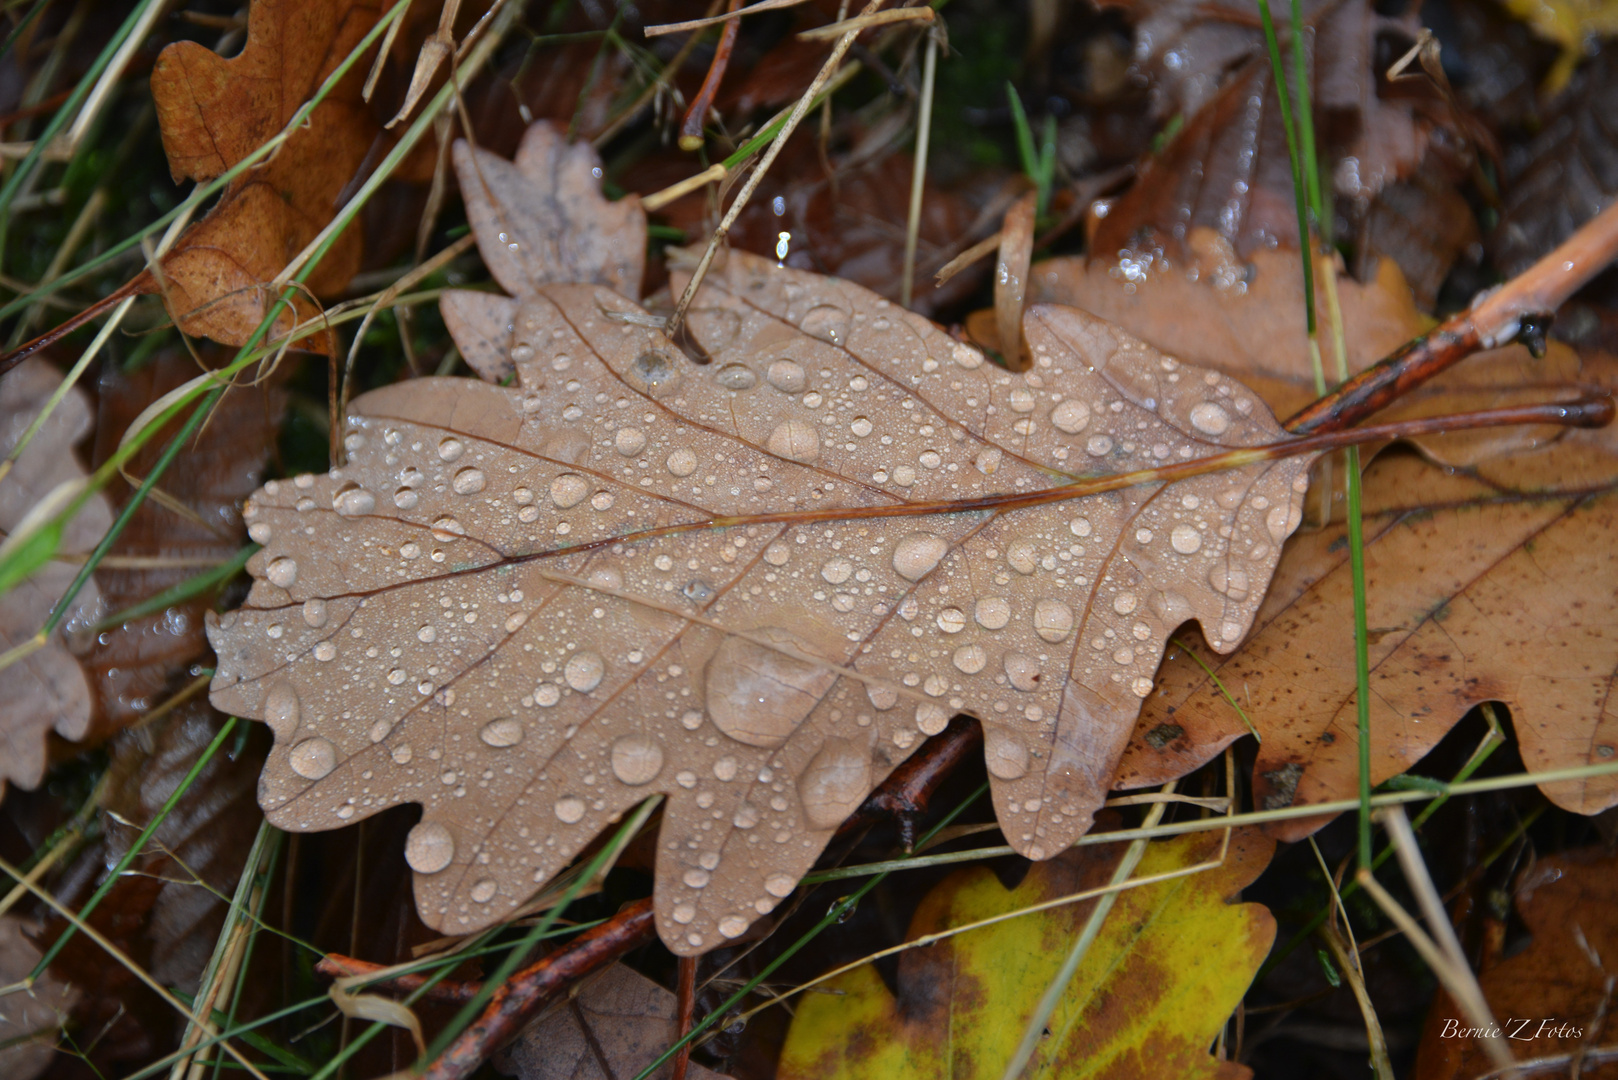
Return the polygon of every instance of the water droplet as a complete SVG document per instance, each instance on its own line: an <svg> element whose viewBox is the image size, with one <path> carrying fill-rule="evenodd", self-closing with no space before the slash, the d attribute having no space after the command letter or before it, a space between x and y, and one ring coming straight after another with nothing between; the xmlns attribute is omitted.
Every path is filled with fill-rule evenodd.
<svg viewBox="0 0 1618 1080"><path fill-rule="evenodd" d="M1182 524L1174 527L1171 533L1170 542L1173 549L1180 554L1190 555L1198 551L1201 547L1202 539L1200 532L1193 526L1186 524Z"/></svg>
<svg viewBox="0 0 1618 1080"><path fill-rule="evenodd" d="M846 739L833 738L827 740L798 779L798 793L809 827L822 830L834 828L856 810L870 789L870 757L863 746Z"/></svg>
<svg viewBox="0 0 1618 1080"><path fill-rule="evenodd" d="M660 772L664 762L664 753L658 742L646 735L634 734L620 737L611 746L611 768L618 779L626 785L637 786L651 782Z"/></svg>
<svg viewBox="0 0 1618 1080"><path fill-rule="evenodd" d="M465 450L465 444L459 439L452 436L441 440L437 449L438 455L443 462L452 462L461 457Z"/></svg>
<svg viewBox="0 0 1618 1080"><path fill-rule="evenodd" d="M1117 595L1113 602L1113 608L1116 613L1123 615L1132 613L1138 605L1138 598L1132 593L1123 592Z"/></svg>
<svg viewBox="0 0 1618 1080"><path fill-rule="evenodd" d="M686 925L692 922L696 915L696 909L694 905L684 903L676 906L671 913L674 921L682 925Z"/></svg>
<svg viewBox="0 0 1618 1080"><path fill-rule="evenodd" d="M278 679L270 685L263 699L263 718L277 738L286 738L296 730L301 719L301 704L295 688L291 682L285 679Z"/></svg>
<svg viewBox="0 0 1618 1080"><path fill-rule="evenodd" d="M335 645L329 641L324 641L319 643L313 648L312 653L317 661L326 662L333 660L336 656L337 651Z"/></svg>
<svg viewBox="0 0 1618 1080"><path fill-rule="evenodd" d="M874 684L866 684L866 691L867 697L873 707L880 711L885 711L894 707L897 703L899 694L896 689L890 686Z"/></svg>
<svg viewBox="0 0 1618 1080"><path fill-rule="evenodd" d="M1239 623L1232 621L1222 623L1220 630L1220 636L1226 641L1234 642L1240 639L1242 635L1243 629Z"/></svg>
<svg viewBox="0 0 1618 1080"><path fill-rule="evenodd" d="M956 668L967 674L976 674L984 669L987 664L987 651L979 645L966 645L955 650L952 659Z"/></svg>
<svg viewBox="0 0 1618 1080"><path fill-rule="evenodd" d="M1192 408L1189 415L1192 426L1204 434L1215 436L1221 435L1229 429L1231 421L1229 415L1223 407L1213 402L1202 402Z"/></svg>
<svg viewBox="0 0 1618 1080"><path fill-rule="evenodd" d="M689 887L695 889L705 888L711 880L711 872L700 868L693 868L686 871L682 876L683 882Z"/></svg>
<svg viewBox="0 0 1618 1080"><path fill-rule="evenodd" d="M590 492L590 485L583 477L576 474L566 473L555 477L550 484L550 492L553 503L560 509L568 509L580 503Z"/></svg>
<svg viewBox="0 0 1618 1080"><path fill-rule="evenodd" d="M399 765L406 765L413 759L413 749L407 744L400 744L393 747L390 753L392 760Z"/></svg>
<svg viewBox="0 0 1618 1080"><path fill-rule="evenodd" d="M983 354L978 350L961 342L955 342L952 347L951 355L955 362L961 367L969 370L978 368L983 362Z"/></svg>
<svg viewBox="0 0 1618 1080"><path fill-rule="evenodd" d="M443 543L450 543L465 535L464 527L454 518L449 516L437 518L432 524L431 533L433 537Z"/></svg>
<svg viewBox="0 0 1618 1080"><path fill-rule="evenodd" d="M674 380L678 376L678 371L673 361L666 355L652 351L641 353L633 363L633 371L644 381L654 387Z"/></svg>
<svg viewBox="0 0 1618 1080"><path fill-rule="evenodd" d="M422 821L413 827L408 834L405 852L406 861L416 873L435 874L447 868L453 860L456 846L453 835L446 825L434 821Z"/></svg>
<svg viewBox="0 0 1618 1080"><path fill-rule="evenodd" d="M1272 538L1277 545L1281 544L1301 522L1301 507L1295 507L1288 504L1273 507L1266 516L1266 526Z"/></svg>
<svg viewBox="0 0 1618 1080"><path fill-rule="evenodd" d="M1028 389L1021 386L1012 390L1009 396L1009 404L1012 411L1020 414L1031 413L1035 408L1037 403L1034 393Z"/></svg>
<svg viewBox="0 0 1618 1080"><path fill-rule="evenodd" d="M265 570L265 577L272 584L282 588L289 588L296 582L298 571L296 561L289 557L282 556L271 560Z"/></svg>
<svg viewBox="0 0 1618 1080"><path fill-rule="evenodd" d="M779 423L770 434L766 442L766 450L777 456L800 462L811 462L819 458L820 446L818 434L813 425L806 420L792 419Z"/></svg>
<svg viewBox="0 0 1618 1080"><path fill-rule="evenodd" d="M1020 538L1012 541L1007 545L1006 558L1008 563L1012 568L1025 575L1032 575L1039 567L1039 555L1036 543L1030 539Z"/></svg>
<svg viewBox="0 0 1618 1080"><path fill-rule="evenodd" d="M746 919L737 915L728 915L721 919L718 924L719 934L728 939L733 939L744 933L749 925Z"/></svg>
<svg viewBox="0 0 1618 1080"><path fill-rule="evenodd" d="M416 635L419 641L426 643L431 643L435 641L437 637L437 632L435 627L431 624L424 624L418 630Z"/></svg>
<svg viewBox="0 0 1618 1080"><path fill-rule="evenodd" d="M575 824L583 818L586 808L583 800L575 796L565 796L556 800L553 809L556 818L565 824Z"/></svg>
<svg viewBox="0 0 1618 1080"><path fill-rule="evenodd" d="M304 602L302 609L302 616L305 624L311 628L322 628L326 623L328 618L326 600L318 598L312 598Z"/></svg>
<svg viewBox="0 0 1618 1080"><path fill-rule="evenodd" d="M784 359L775 361L767 368L766 377L771 386L784 393L795 394L803 390L806 384L806 374L802 366L792 360Z"/></svg>
<svg viewBox="0 0 1618 1080"><path fill-rule="evenodd" d="M666 464L667 471L677 477L686 477L695 472L698 462L696 454L688 448L682 448L676 450L667 457Z"/></svg>
<svg viewBox="0 0 1618 1080"><path fill-rule="evenodd" d="M640 428L626 427L618 430L614 439L615 448L620 455L627 457L633 457L637 455L644 449L647 440L644 432Z"/></svg>
<svg viewBox="0 0 1618 1080"><path fill-rule="evenodd" d="M1127 646L1118 648L1113 654L1113 662L1123 665L1127 665L1133 662L1134 656L1133 650Z"/></svg>
<svg viewBox="0 0 1618 1080"><path fill-rule="evenodd" d="M1074 616L1071 608L1064 602L1053 599L1041 599L1036 603L1033 618L1033 625L1038 635L1047 642L1056 643L1063 641L1072 631L1074 624Z"/></svg>
<svg viewBox="0 0 1618 1080"><path fill-rule="evenodd" d="M982 475L991 476L997 472L1003 459L1003 452L995 447L980 452L974 460L974 466Z"/></svg>
<svg viewBox="0 0 1618 1080"><path fill-rule="evenodd" d="M766 892L777 898L784 898L790 894L796 886L796 882L792 876L785 873L773 873L766 878L764 885Z"/></svg>
<svg viewBox="0 0 1618 1080"><path fill-rule="evenodd" d="M1041 674L1041 665L1037 659L1018 652L1009 652L1003 658L1002 665L1009 684L1015 689L1022 692L1031 692L1039 688Z"/></svg>
<svg viewBox="0 0 1618 1080"><path fill-rule="evenodd" d="M1148 697L1152 691L1153 687L1153 683L1150 678L1142 677L1138 677L1131 682L1131 690L1138 696L1142 698Z"/></svg>
<svg viewBox="0 0 1618 1080"><path fill-rule="evenodd" d="M588 650L582 650L572 655L564 667L564 679L569 687L578 692L585 693L592 691L602 682L605 672L605 664L603 659L598 653Z"/></svg>
<svg viewBox="0 0 1618 1080"><path fill-rule="evenodd" d="M1086 452L1092 456L1099 457L1104 456L1110 452L1113 446L1113 441L1108 435L1094 435L1086 442Z"/></svg>
<svg viewBox="0 0 1618 1080"><path fill-rule="evenodd" d="M1242 570L1222 561L1211 568L1209 574L1209 585L1217 592L1239 602L1245 599L1249 592L1249 580L1247 574Z"/></svg>
<svg viewBox="0 0 1618 1080"><path fill-rule="evenodd" d="M289 757L291 767L295 773L307 779L318 780L332 772L336 765L336 751L334 745L328 740L322 737L314 737L302 741L292 748Z"/></svg>
<svg viewBox="0 0 1618 1080"><path fill-rule="evenodd" d="M1067 434L1077 434L1087 426L1090 418L1090 408L1081 401L1071 398L1061 402L1054 407L1051 414L1051 423L1059 430Z"/></svg>
<svg viewBox="0 0 1618 1080"><path fill-rule="evenodd" d="M484 490L486 486L486 478L481 469L474 467L468 467L457 471L452 480L452 488L456 494L467 495L474 494Z"/></svg>
<svg viewBox="0 0 1618 1080"><path fill-rule="evenodd" d="M924 702L917 705L916 713L916 723L919 730L924 734L931 736L942 732L948 724L950 713L941 706L933 703Z"/></svg>
<svg viewBox="0 0 1618 1080"><path fill-rule="evenodd" d="M271 541L273 534L271 527L268 522L254 522L249 528L248 532L251 540L261 545L266 545Z"/></svg>
<svg viewBox="0 0 1618 1080"><path fill-rule="evenodd" d="M768 545L763 552L764 561L769 565L778 567L786 564L790 557L790 547L783 542L777 541Z"/></svg>
<svg viewBox="0 0 1618 1080"><path fill-rule="evenodd" d="M732 635L725 638L708 662L705 673L705 693L708 712L716 726L730 738L747 745L768 748L780 747L837 680L835 671L751 640ZM791 632L776 628L763 628L753 633L775 644L808 654Z"/></svg>
<svg viewBox="0 0 1618 1080"><path fill-rule="evenodd" d="M799 324L800 329L806 334L839 345L845 344L848 336L849 314L841 309L830 305L821 305L813 308L805 314Z"/></svg>
<svg viewBox="0 0 1618 1080"><path fill-rule="evenodd" d="M503 748L514 746L523 739L524 729L520 721L513 717L502 717L490 721L479 730L479 739L490 747Z"/></svg>
<svg viewBox="0 0 1618 1080"><path fill-rule="evenodd" d="M419 498L415 491L407 487L400 487L395 491L394 500L396 507L406 510L416 508Z"/></svg>
<svg viewBox="0 0 1618 1080"><path fill-rule="evenodd" d="M854 435L862 438L870 435L873 429L873 424L866 416L858 416L850 423L850 429Z"/></svg>
<svg viewBox="0 0 1618 1080"><path fill-rule="evenodd" d="M902 577L911 581L918 581L934 570L949 551L949 544L944 538L930 532L916 531L908 534L900 539L895 546L892 559L893 569Z"/></svg>
<svg viewBox="0 0 1618 1080"><path fill-rule="evenodd" d="M339 515L349 517L367 514L375 509L376 501L373 494L357 486L350 486L341 491L334 497L333 504L334 509Z"/></svg>
<svg viewBox="0 0 1618 1080"><path fill-rule="evenodd" d="M719 369L715 377L720 386L726 389L734 391L742 391L752 388L756 383L757 379L755 373L749 368L742 364L729 364Z"/></svg>
<svg viewBox="0 0 1618 1080"><path fill-rule="evenodd" d="M958 633L965 629L967 622L965 614L959 608L949 607L939 612L936 621L938 628L945 633L952 634Z"/></svg>
<svg viewBox="0 0 1618 1080"><path fill-rule="evenodd" d="M1009 603L1006 599L998 597L986 597L978 600L975 607L974 616L979 625L990 630L998 630L1006 626L1010 620L1011 610Z"/></svg>
<svg viewBox="0 0 1618 1080"><path fill-rule="evenodd" d="M488 902L494 898L498 891L498 884L494 879L486 878L477 882L470 891L470 896L473 901L480 904Z"/></svg>
<svg viewBox="0 0 1618 1080"><path fill-rule="evenodd" d="M995 777L1004 780L1014 780L1026 774L1029 762L1028 750L1017 739L995 727L990 727L986 734L985 756L988 772Z"/></svg>

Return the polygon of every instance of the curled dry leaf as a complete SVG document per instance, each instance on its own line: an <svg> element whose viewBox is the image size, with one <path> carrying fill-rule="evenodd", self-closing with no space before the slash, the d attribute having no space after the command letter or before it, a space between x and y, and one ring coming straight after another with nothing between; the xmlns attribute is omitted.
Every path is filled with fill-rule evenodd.
<svg viewBox="0 0 1618 1080"><path fill-rule="evenodd" d="M92 701L89 685L60 630L43 646L0 670L0 795L8 781L33 789L42 779L46 763L45 739L50 729L71 740L83 736L91 719ZM76 388L70 390L0 482L0 533L8 535L51 493L86 476L70 448L90 431L91 415L87 396ZM21 645L37 633L78 572L74 563L54 560L0 596L0 652ZM30 359L0 378L0 460L9 456L62 381L59 373L45 361ZM97 494L66 526L57 551L66 556L87 554L112 523L106 499ZM98 610L99 596L93 581L82 588L61 628L73 627Z"/></svg>
<svg viewBox="0 0 1618 1080"><path fill-rule="evenodd" d="M1501 1021L1519 1059L1533 1059L1612 1046L1611 1008L1618 948L1618 859L1609 849L1589 848L1541 858L1517 881L1514 906L1533 937L1525 949L1482 970L1478 981L1494 1016ZM1493 1064L1475 1039L1455 1036L1454 1030L1474 1027L1448 995L1440 992L1427 1019L1412 1075L1417 1080L1458 1080L1487 1073ZM1570 1074L1598 1080L1618 1075L1612 1062L1589 1059Z"/></svg>
<svg viewBox="0 0 1618 1080"><path fill-rule="evenodd" d="M994 286L994 304L997 339L1007 366L1014 370L1026 370L1031 360L1021 339L1021 325L1033 246L1037 193L1031 192L1024 195L1007 211L1002 228Z"/></svg>
<svg viewBox="0 0 1618 1080"><path fill-rule="evenodd" d="M689 325L714 362L693 368L633 303L599 286L544 286L518 310L516 389L463 380L413 380L355 401L348 468L265 485L243 513L266 547L247 565L256 580L245 606L209 626L219 660L212 701L224 711L268 721L277 738L260 790L272 822L294 831L333 828L404 801L426 807L407 847L424 921L447 931L473 931L507 915L621 813L656 791L668 796L658 850L656 905L660 935L678 954L700 953L737 936L791 892L843 819L900 760L959 711L982 719L996 808L1010 843L1034 859L1050 858L1086 830L1103 798L1169 633L1192 618L1226 651L1244 636L1306 491L1308 457L1283 458L1169 484L1151 483L1077 501L982 507L961 500L1029 495L1085 476L1143 469L1286 438L1266 408L1235 380L1179 363L1079 310L1036 305L1023 322L1034 368L1007 374L932 324L858 287L733 251L700 292Z"/></svg>
<svg viewBox="0 0 1618 1080"><path fill-rule="evenodd" d="M25 981L43 954L28 938L32 928L13 915L0 916L0 987L4 988L4 996L0 996L0 1071L10 1080L32 1080L46 1071L55 1059L58 1036L79 996L77 991L50 970L24 990Z"/></svg>
<svg viewBox="0 0 1618 1080"><path fill-rule="evenodd" d="M334 218L340 196L362 164L380 130L361 97L365 64L356 64L299 129L270 157L230 182L207 217L184 233L163 261L161 279L148 270L136 282L141 292L162 292L170 312L183 331L233 345L243 344L263 319L276 297L265 287ZM379 14L378 0L256 0L250 5L247 45L228 61L195 42L178 42L160 52L152 77L152 94L174 179L210 180L222 174L281 130L374 24ZM307 286L318 297L341 291L358 268L363 240L356 225L349 226L308 279ZM306 339L306 347L330 353L335 346L329 333ZM292 303L299 320L318 313L305 295ZM277 332L290 327L292 318L278 319Z"/></svg>
<svg viewBox="0 0 1618 1080"><path fill-rule="evenodd" d="M479 250L496 281L517 299L471 290L446 290L439 304L446 323L471 368L492 383L510 378L518 361L533 354L537 345L512 339L521 300L534 296L543 285L561 282L598 283L632 299L638 297L645 262L646 218L637 195L613 203L601 195L601 158L588 143L568 144L551 123L541 120L528 128L513 162L458 140L453 149L457 175Z"/></svg>
<svg viewBox="0 0 1618 1080"><path fill-rule="evenodd" d="M1190 876L1122 891L1048 1023L1049 1031L1023 1075L1031 1078L1162 1077L1234 1080L1252 1075L1244 1066L1214 1059L1208 1049L1244 994L1273 940L1276 921L1261 904L1238 902L1239 893L1268 866L1275 844L1254 831L1236 831L1224 863ZM781 1080L853 1080L857 1078L991 1080L1002 1076L1028 1020L1095 906L1087 901L1011 919L902 954L893 994L871 966L857 968L800 998L777 1073ZM912 939L1107 885L1125 845L1076 849L1033 869L1015 890L1006 891L986 867L959 871L930 892L911 921ZM1221 836L1208 834L1151 843L1134 877L1168 873L1220 858Z"/></svg>
<svg viewBox="0 0 1618 1080"><path fill-rule="evenodd" d="M636 1076L679 1038L675 994L622 964L613 964L575 994L523 1031L522 1035L495 1060L497 1068L522 1080L611 1080ZM690 1080L718 1080L722 1075L692 1062L685 1073ZM672 1062L651 1075L656 1080L666 1080L672 1073Z"/></svg>

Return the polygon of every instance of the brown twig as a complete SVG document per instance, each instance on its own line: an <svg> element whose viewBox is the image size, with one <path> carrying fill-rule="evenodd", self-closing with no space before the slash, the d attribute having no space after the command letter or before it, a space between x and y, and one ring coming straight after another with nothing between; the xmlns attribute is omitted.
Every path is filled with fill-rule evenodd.
<svg viewBox="0 0 1618 1080"><path fill-rule="evenodd" d="M677 1008L677 1039L685 1039L693 1030L696 996L696 980L699 958L695 956L681 956L678 963ZM680 1049L671 1063L670 1080L685 1080L688 1069L693 1042L687 1041Z"/></svg>
<svg viewBox="0 0 1618 1080"><path fill-rule="evenodd" d="M725 23L709 69L698 92L692 101L684 117L678 142L681 151L694 152L704 145L703 127L724 75L739 31L740 20L732 18ZM734 14L740 6L740 0L728 0L727 14Z"/></svg>
<svg viewBox="0 0 1618 1080"><path fill-rule="evenodd" d="M388 970L387 966L329 952L315 964L315 972L335 979L375 974ZM424 997L428 1000L452 1003L463 1003L474 999L482 988L480 983L444 980L436 983L426 990ZM430 982L430 976L419 974L403 974L381 979L367 989L384 990L406 994L415 992Z"/></svg>
<svg viewBox="0 0 1618 1080"><path fill-rule="evenodd" d="M1543 320L1618 255L1618 204L1617 200L1530 268L1495 290L1480 295L1468 310L1456 314L1429 333L1407 344L1294 415L1283 426L1297 435L1339 430L1353 426L1466 357L1482 349L1495 348L1514 339L1543 334Z"/></svg>
<svg viewBox="0 0 1618 1080"><path fill-rule="evenodd" d="M912 850L916 824L925 813L932 795L960 764L978 751L982 742L982 729L977 720L958 714L942 732L929 738L918 750L898 766L837 831L840 837L890 818L897 821L905 851Z"/></svg>
<svg viewBox="0 0 1618 1080"><path fill-rule="evenodd" d="M141 276L137 277L59 325L0 357L0 375L5 374L24 360L49 347L116 306L124 300L137 294Z"/></svg>

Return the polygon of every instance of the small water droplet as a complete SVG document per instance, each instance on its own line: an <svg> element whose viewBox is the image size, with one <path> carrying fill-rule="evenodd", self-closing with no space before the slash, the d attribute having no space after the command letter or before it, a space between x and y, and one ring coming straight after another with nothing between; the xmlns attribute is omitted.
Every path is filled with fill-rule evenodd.
<svg viewBox="0 0 1618 1080"><path fill-rule="evenodd" d="M452 480L452 488L456 494L467 495L474 494L484 490L486 486L486 478L481 469L474 467L468 467L457 471Z"/></svg>
<svg viewBox="0 0 1618 1080"><path fill-rule="evenodd" d="M611 767L613 772L622 783L632 786L639 786L649 783L659 775L664 763L664 753L658 742L646 735L634 734L620 737L611 745Z"/></svg>
<svg viewBox="0 0 1618 1080"><path fill-rule="evenodd" d="M1301 508L1281 504L1271 509L1266 517L1266 528L1274 541L1278 546L1288 537L1301 521Z"/></svg>
<svg viewBox="0 0 1618 1080"><path fill-rule="evenodd" d="M644 449L647 440L645 434L640 428L626 427L618 430L614 438L615 448L619 454L625 457L633 457L637 455Z"/></svg>
<svg viewBox="0 0 1618 1080"><path fill-rule="evenodd" d="M564 667L564 681L574 690L581 693L587 693L599 686L605 676L605 664L603 659L598 653L588 650L582 650L572 655Z"/></svg>
<svg viewBox="0 0 1618 1080"><path fill-rule="evenodd" d="M945 633L950 634L958 633L965 629L967 622L965 614L959 608L949 607L939 612L936 621L938 628Z"/></svg>
<svg viewBox="0 0 1618 1080"><path fill-rule="evenodd" d="M765 879L764 888L771 896L778 898L784 898L790 894L796 886L796 881L791 875L784 873L772 873Z"/></svg>
<svg viewBox="0 0 1618 1080"><path fill-rule="evenodd" d="M413 759L413 749L407 744L398 744L391 749L390 755L395 763L401 765L406 765Z"/></svg>
<svg viewBox="0 0 1618 1080"><path fill-rule="evenodd" d="M1114 444L1112 438L1106 435L1094 435L1086 442L1086 452L1092 456L1099 457L1104 456L1110 452Z"/></svg>
<svg viewBox="0 0 1618 1080"><path fill-rule="evenodd" d="M1131 684L1131 689L1138 697L1145 698L1151 694L1153 687L1153 682L1150 678L1142 677L1136 677Z"/></svg>
<svg viewBox="0 0 1618 1080"><path fill-rule="evenodd" d="M1037 403L1034 393L1028 389L1021 386L1012 390L1009 396L1009 404L1012 411L1021 414L1031 413L1035 408Z"/></svg>
<svg viewBox="0 0 1618 1080"><path fill-rule="evenodd" d="M490 747L503 748L514 746L523 739L524 729L520 721L512 717L502 717L490 721L479 730L479 739Z"/></svg>
<svg viewBox="0 0 1618 1080"><path fill-rule="evenodd" d="M974 466L982 475L991 476L997 472L1003 459L1003 452L995 447L980 452L974 459Z"/></svg>
<svg viewBox="0 0 1618 1080"><path fill-rule="evenodd" d="M678 376L678 370L673 360L665 354L649 350L637 357L632 366L634 373L651 386L657 386L670 382Z"/></svg>
<svg viewBox="0 0 1618 1080"><path fill-rule="evenodd" d="M700 868L690 868L682 876L683 883L692 889L701 889L707 886L711 880L711 872Z"/></svg>
<svg viewBox="0 0 1618 1080"><path fill-rule="evenodd" d="M768 545L763 552L764 561L769 565L778 567L786 564L790 558L790 547L785 543L777 541Z"/></svg>
<svg viewBox="0 0 1618 1080"><path fill-rule="evenodd" d="M734 779L738 771L738 762L733 756L727 755L717 760L713 766L713 775L721 781L726 782Z"/></svg>
<svg viewBox="0 0 1618 1080"><path fill-rule="evenodd" d="M556 800L553 807L553 811L557 819L566 824L575 824L583 818L586 808L583 800L575 796L565 796Z"/></svg>
<svg viewBox="0 0 1618 1080"><path fill-rule="evenodd" d="M955 362L961 367L969 370L979 368L983 362L983 354L978 350L961 342L957 342L952 345L951 355Z"/></svg>
<svg viewBox="0 0 1618 1080"><path fill-rule="evenodd" d="M1209 574L1209 585L1217 592L1239 602L1245 599L1249 592L1249 580L1247 574L1242 570L1222 561L1211 568Z"/></svg>
<svg viewBox="0 0 1618 1080"><path fill-rule="evenodd" d="M265 570L265 577L272 584L284 589L292 586L297 580L298 568L295 560L289 557L282 556L271 560Z"/></svg>
<svg viewBox="0 0 1618 1080"><path fill-rule="evenodd" d="M455 852L455 840L448 827L436 821L423 821L414 826L408 835L405 852L406 861L416 873L435 874L447 868L453 860Z"/></svg>
<svg viewBox="0 0 1618 1080"><path fill-rule="evenodd" d="M452 543L466 534L464 528L454 517L444 516L433 521L431 528L431 533L434 538L443 543Z"/></svg>
<svg viewBox="0 0 1618 1080"><path fill-rule="evenodd" d="M488 902L494 898L498 891L498 884L494 879L486 878L477 882L470 891L470 896L473 901L480 904Z"/></svg>
<svg viewBox="0 0 1618 1080"><path fill-rule="evenodd" d="M683 477L688 476L695 472L698 463L696 454L688 448L681 448L670 454L666 461L666 467L671 474L677 477Z"/></svg>
<svg viewBox="0 0 1618 1080"><path fill-rule="evenodd" d="M683 903L676 906L671 914L674 921L682 925L686 925L692 922L696 915L696 907L688 903Z"/></svg>
<svg viewBox="0 0 1618 1080"><path fill-rule="evenodd" d="M850 314L832 305L821 305L813 308L805 314L799 324L800 329L806 334L839 345L846 344Z"/></svg>
<svg viewBox="0 0 1618 1080"><path fill-rule="evenodd" d="M895 546L892 558L894 571L907 580L917 581L933 571L949 551L949 544L944 538L929 532L915 531L901 538Z"/></svg>
<svg viewBox="0 0 1618 1080"><path fill-rule="evenodd" d="M333 771L337 763L335 746L328 740L318 736L302 741L292 748L289 757L291 767L295 773L309 780L319 780Z"/></svg>
<svg viewBox="0 0 1618 1080"><path fill-rule="evenodd" d="M271 541L273 534L272 529L268 522L254 522L248 529L249 538L260 545L266 545Z"/></svg>
<svg viewBox="0 0 1618 1080"><path fill-rule="evenodd" d="M420 499L415 491L407 487L400 487L395 491L394 500L396 507L406 510L416 508Z"/></svg>
<svg viewBox="0 0 1618 1080"><path fill-rule="evenodd" d="M579 474L565 473L554 478L550 485L550 494L554 505L561 509L569 509L584 500L590 492L591 485Z"/></svg>
<svg viewBox="0 0 1618 1080"><path fill-rule="evenodd" d="M326 662L333 660L336 656L337 651L335 645L329 641L324 641L319 643L313 648L312 653L317 661Z"/></svg>

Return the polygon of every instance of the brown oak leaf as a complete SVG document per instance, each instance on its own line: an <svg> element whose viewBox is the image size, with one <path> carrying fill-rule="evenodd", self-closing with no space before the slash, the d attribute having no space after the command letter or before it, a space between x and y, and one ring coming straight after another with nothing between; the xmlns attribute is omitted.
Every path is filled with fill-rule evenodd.
<svg viewBox="0 0 1618 1080"><path fill-rule="evenodd" d="M243 344L261 322L276 298L265 286L333 219L340 195L362 165L380 129L360 96L366 68L357 63L281 148L229 183L208 216L185 232L162 262L161 278L148 271L136 281L141 292L162 292L171 314L183 331L233 345ZM283 128L374 24L379 14L378 0L257 0L250 6L247 45L229 61L194 42L177 42L160 53L150 82L173 179L209 180L222 174ZM358 267L363 242L357 224L348 226L306 282L317 297L342 291ZM330 353L336 345L328 332L306 340L308 348ZM318 313L306 295L292 302L299 320ZM290 328L291 316L280 317L275 330Z"/></svg>
<svg viewBox="0 0 1618 1080"><path fill-rule="evenodd" d="M0 795L8 781L33 789L43 779L46 763L46 736L52 729L69 740L83 737L93 713L90 688L60 629L44 646L0 669ZM91 430L91 414L87 396L75 386L66 396L0 481L0 534L10 535L49 494L86 475L70 448ZM0 596L0 652L22 644L37 633L79 571L72 562L53 560ZM62 381L59 373L45 361L30 359L0 378L0 460L7 459ZM66 526L58 551L69 556L87 554L112 523L107 500L96 494ZM63 628L95 615L101 602L93 580L80 589Z"/></svg>
<svg viewBox="0 0 1618 1080"><path fill-rule="evenodd" d="M1034 306L1023 324L1033 368L1009 374L932 324L859 287L732 251L699 292L689 327L714 362L693 367L634 303L600 286L547 285L522 303L514 328L516 388L463 380L414 380L355 401L347 468L264 485L243 513L266 547L247 564L255 582L244 608L211 622L217 708L268 722L277 738L259 790L270 820L290 830L330 829L405 801L426 807L406 846L424 921L450 932L477 929L508 915L610 822L654 792L668 796L658 848L656 903L660 935L678 954L700 953L735 937L792 891L841 821L900 760L959 711L983 721L995 806L1010 843L1032 858L1050 858L1086 830L1106 791L1169 633L1193 618L1227 651L1244 636L1307 489L1307 456L1255 462L1229 472L1028 506L1016 500L1090 476L1145 469L1286 438L1261 402L1234 379L1180 363L1076 309Z"/></svg>

